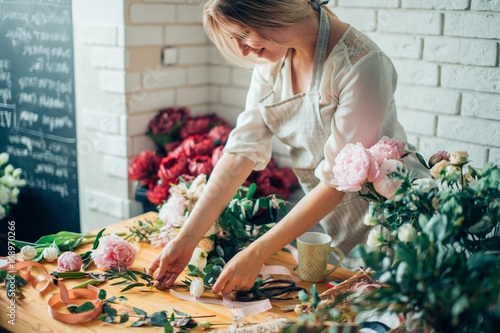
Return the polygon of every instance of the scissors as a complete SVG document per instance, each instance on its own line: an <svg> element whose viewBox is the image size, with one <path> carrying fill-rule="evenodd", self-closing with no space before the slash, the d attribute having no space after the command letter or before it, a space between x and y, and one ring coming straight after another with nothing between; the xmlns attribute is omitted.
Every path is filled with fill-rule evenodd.
<svg viewBox="0 0 500 333"><path fill-rule="evenodd" d="M263 298L267 298L275 300L292 300L297 297L278 297L290 292L303 290L307 292L304 288L296 286L294 281L289 280L279 279L277 280L273 280L267 281L262 283L258 288L247 291L239 292L235 297L237 301L245 302L259 300ZM268 286L272 284L280 284L273 286ZM268 285L267 288L263 286Z"/></svg>

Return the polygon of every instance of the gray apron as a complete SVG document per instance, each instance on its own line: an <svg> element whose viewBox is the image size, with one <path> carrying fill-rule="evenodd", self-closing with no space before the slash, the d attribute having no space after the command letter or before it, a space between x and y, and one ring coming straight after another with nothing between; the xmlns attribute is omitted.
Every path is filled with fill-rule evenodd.
<svg viewBox="0 0 500 333"><path fill-rule="evenodd" d="M309 90L305 92L272 104L265 104L272 100L273 91L264 97L258 104L264 120L271 132L288 147L293 164L292 168L306 194L319 184L319 180L314 174L315 169L324 158L324 147L331 133L332 119L323 119L319 106L320 96L319 92L324 62L326 58L330 27L325 11L321 8L320 15L320 22L312 75ZM347 256L352 248L359 243L365 243L369 229L363 223L363 218L368 208L368 202L356 197L357 193L347 192L339 205L320 221L321 226L333 239L335 245L341 248L346 255L343 266L352 267L360 263ZM283 68L278 65L277 70Z"/></svg>

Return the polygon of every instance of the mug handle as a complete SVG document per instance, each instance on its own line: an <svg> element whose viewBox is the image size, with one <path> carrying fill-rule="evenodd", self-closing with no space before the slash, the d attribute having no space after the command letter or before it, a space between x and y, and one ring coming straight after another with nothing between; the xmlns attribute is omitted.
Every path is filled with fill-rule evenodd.
<svg viewBox="0 0 500 333"><path fill-rule="evenodd" d="M325 277L332 273L334 271L340 266L344 258L344 254L342 250L340 248L336 247L330 247L330 248L329 252L336 251L339 256L339 260L337 264L332 269L328 270L327 270L323 276Z"/></svg>

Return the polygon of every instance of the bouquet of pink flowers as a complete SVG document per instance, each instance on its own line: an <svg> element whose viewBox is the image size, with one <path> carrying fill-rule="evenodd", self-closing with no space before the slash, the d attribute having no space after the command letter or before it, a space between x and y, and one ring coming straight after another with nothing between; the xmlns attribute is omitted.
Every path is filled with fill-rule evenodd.
<svg viewBox="0 0 500 333"><path fill-rule="evenodd" d="M222 155L222 150L228 138L231 128L226 121L214 114L195 116L191 116L188 108L168 108L159 112L149 124L148 134L156 143L158 147L157 152L148 151L142 152L130 163L128 171L129 179L139 181L140 185L149 187L147 194L149 201L158 205L166 201L170 196L169 191L170 187L179 183L179 176L189 183L198 175L203 174L209 177L215 165ZM260 172L253 172L246 184L257 183L257 194L264 196L277 193L287 199L290 195L290 191L299 186L298 181L290 168L278 168L272 160L266 169Z"/></svg>

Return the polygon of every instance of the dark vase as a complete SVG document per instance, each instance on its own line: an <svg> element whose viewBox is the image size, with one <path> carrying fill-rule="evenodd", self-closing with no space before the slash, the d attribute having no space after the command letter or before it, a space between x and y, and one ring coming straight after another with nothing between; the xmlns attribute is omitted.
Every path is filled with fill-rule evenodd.
<svg viewBox="0 0 500 333"><path fill-rule="evenodd" d="M141 203L143 207L143 213L149 212L152 211L158 211L155 204L151 203L148 198L146 193L150 190L148 186L139 186L136 188L135 195L135 200Z"/></svg>

